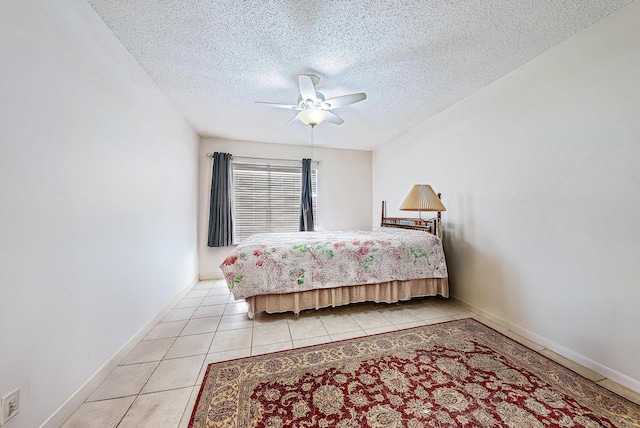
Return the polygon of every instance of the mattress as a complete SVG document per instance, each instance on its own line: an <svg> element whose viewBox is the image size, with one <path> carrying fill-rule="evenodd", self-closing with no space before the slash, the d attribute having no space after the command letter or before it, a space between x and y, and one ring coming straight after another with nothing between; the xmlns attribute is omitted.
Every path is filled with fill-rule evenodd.
<svg viewBox="0 0 640 428"><path fill-rule="evenodd" d="M441 239L423 231L398 229L384 229L377 231L340 231L255 234L239 244L220 266L230 289L236 299L244 299L254 296L304 292L312 290L429 278L447 278L448 274Z"/></svg>

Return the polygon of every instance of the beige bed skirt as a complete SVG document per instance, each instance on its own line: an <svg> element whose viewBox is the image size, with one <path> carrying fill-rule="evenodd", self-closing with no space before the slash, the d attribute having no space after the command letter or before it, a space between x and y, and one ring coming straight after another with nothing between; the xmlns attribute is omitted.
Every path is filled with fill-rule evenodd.
<svg viewBox="0 0 640 428"><path fill-rule="evenodd" d="M408 300L414 297L431 296L440 295L444 297L449 297L448 278L427 278L402 281L394 281L376 284L357 285L325 289L320 289L284 294L276 294L253 296L245 299L249 306L248 311L249 318L253 318L256 312L278 313L291 311L298 315L301 310L316 309L332 306L333 307L368 301L379 303L391 303Z"/></svg>

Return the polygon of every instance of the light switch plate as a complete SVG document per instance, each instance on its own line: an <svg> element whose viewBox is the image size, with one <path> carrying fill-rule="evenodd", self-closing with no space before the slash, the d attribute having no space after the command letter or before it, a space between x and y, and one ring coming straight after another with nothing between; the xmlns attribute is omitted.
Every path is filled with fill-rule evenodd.
<svg viewBox="0 0 640 428"><path fill-rule="evenodd" d="M20 389L18 388L5 396L1 399L0 404L1 409L0 420L0 426L4 425L7 422L19 413L20 399Z"/></svg>

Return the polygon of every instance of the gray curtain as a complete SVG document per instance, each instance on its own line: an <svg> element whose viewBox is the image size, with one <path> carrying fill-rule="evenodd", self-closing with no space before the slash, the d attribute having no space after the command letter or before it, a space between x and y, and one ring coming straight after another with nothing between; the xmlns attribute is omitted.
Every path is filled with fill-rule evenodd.
<svg viewBox="0 0 640 428"><path fill-rule="evenodd" d="M313 205L311 179L311 159L306 158L302 160L302 185L300 211L300 231L314 231Z"/></svg>
<svg viewBox="0 0 640 428"><path fill-rule="evenodd" d="M222 247L231 245L233 241L233 166L231 154L215 152L213 156L212 180L211 187L210 210L208 236L208 247Z"/></svg>

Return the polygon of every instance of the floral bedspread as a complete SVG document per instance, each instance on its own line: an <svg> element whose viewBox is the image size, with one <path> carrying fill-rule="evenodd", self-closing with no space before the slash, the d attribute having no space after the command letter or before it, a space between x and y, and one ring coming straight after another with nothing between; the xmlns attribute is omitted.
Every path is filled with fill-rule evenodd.
<svg viewBox="0 0 640 428"><path fill-rule="evenodd" d="M447 278L447 269L441 241L435 236L422 231L395 229L378 231L341 231L255 234L243 241L221 265L227 283L235 298L239 299L264 294L277 294L315 289L423 278Z"/></svg>

